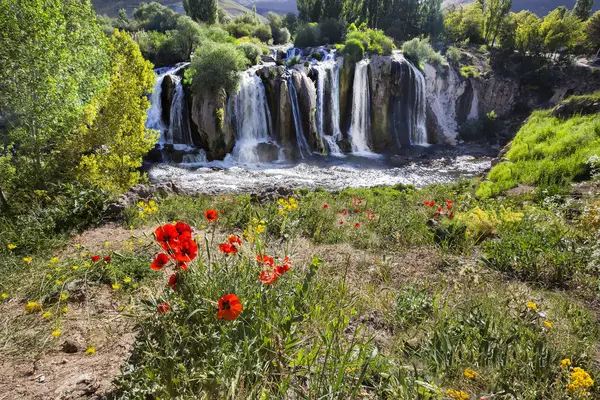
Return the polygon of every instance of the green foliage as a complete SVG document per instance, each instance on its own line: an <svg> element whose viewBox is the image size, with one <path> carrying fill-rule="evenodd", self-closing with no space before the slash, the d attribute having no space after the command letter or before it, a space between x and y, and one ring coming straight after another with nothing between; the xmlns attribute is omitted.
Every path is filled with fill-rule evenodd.
<svg viewBox="0 0 600 400"><path fill-rule="evenodd" d="M190 16L194 21L203 22L209 24L214 24L218 22L218 7L219 5L218 0L183 0L183 5L186 15Z"/></svg>
<svg viewBox="0 0 600 400"><path fill-rule="evenodd" d="M558 8L546 16L540 26L540 33L542 37L544 45L550 53L555 53L564 48L571 49L582 39L583 32L582 31L583 26L577 17L570 13L566 12L564 8Z"/></svg>
<svg viewBox="0 0 600 400"><path fill-rule="evenodd" d="M68 178L72 173L71 167L73 160L56 162L63 159L63 148L68 141L83 109L107 82L108 50L107 40L88 1L41 1L25 2L8 0L0 2L0 20L2 24L2 43L0 47L0 83L0 112L7 124L0 136L0 146L5 149L14 144L10 161L14 168L14 181L7 186L28 191L47 188L50 183Z"/></svg>
<svg viewBox="0 0 600 400"><path fill-rule="evenodd" d="M317 46L319 43L319 35L320 35L317 24L305 24L299 28L294 41L294 46L300 48Z"/></svg>
<svg viewBox="0 0 600 400"><path fill-rule="evenodd" d="M577 0L575 5L573 9L573 13L579 20L584 21L590 18L592 7L595 1L596 0Z"/></svg>
<svg viewBox="0 0 600 400"><path fill-rule="evenodd" d="M594 13L592 17L588 20L585 26L586 41L591 53L597 52L600 47L600 11L595 13Z"/></svg>
<svg viewBox="0 0 600 400"><path fill-rule="evenodd" d="M346 58L349 62L355 63L363 59L365 51L363 45L361 41L357 39L348 39L345 44L342 50L342 53Z"/></svg>
<svg viewBox="0 0 600 400"><path fill-rule="evenodd" d="M360 30L349 33L347 37L347 43L352 40L357 40L361 42L365 52L366 52L372 55L391 55L395 47L393 40L389 37L385 35L383 31L370 29L358 29Z"/></svg>
<svg viewBox="0 0 600 400"><path fill-rule="evenodd" d="M515 15L517 26L515 34L515 44L518 51L523 55L529 54L536 55L541 51L543 44L543 39L540 32L541 24L541 20L534 14L528 11L522 11Z"/></svg>
<svg viewBox="0 0 600 400"><path fill-rule="evenodd" d="M241 43L236 46L244 53L246 58L248 61L248 65L252 66L258 64L259 58L262 53L262 49L259 45L252 43Z"/></svg>
<svg viewBox="0 0 600 400"><path fill-rule="evenodd" d="M268 43L272 38L272 33L271 29L269 25L260 24L255 28L253 33L252 35L260 40L264 43Z"/></svg>
<svg viewBox="0 0 600 400"><path fill-rule="evenodd" d="M480 2L475 2L474 4L464 7L460 7L447 13L444 18L444 29L446 37L452 42L461 42L467 40L473 43L483 43L483 33L484 19L483 8Z"/></svg>
<svg viewBox="0 0 600 400"><path fill-rule="evenodd" d="M267 13L267 17L272 34L273 40L273 44L277 45L280 44L285 44L289 42L290 38L290 31L284 26L284 22L280 16L272 12Z"/></svg>
<svg viewBox="0 0 600 400"><path fill-rule="evenodd" d="M264 43L268 43L273 38L273 34L271 25L265 25L259 20L255 14L246 13L236 17L233 21L224 26L229 33L231 35L236 38L249 37L253 37L258 39ZM279 30L275 30L277 34L282 34Z"/></svg>
<svg viewBox="0 0 600 400"><path fill-rule="evenodd" d="M79 181L116 193L124 191L139 182L141 177L139 170L142 164L142 158L152 147L156 140L156 135L146 131L144 126L147 111L150 106L146 94L152 91L155 79L151 63L144 60L138 46L126 32L115 31L110 41L111 73L109 85L86 110L79 140L82 152L87 153L82 158L78 171Z"/></svg>
<svg viewBox="0 0 600 400"><path fill-rule="evenodd" d="M484 40L486 44L490 44L493 46L509 14L512 4L512 0L485 0L483 3L483 18Z"/></svg>
<svg viewBox="0 0 600 400"><path fill-rule="evenodd" d="M600 154L600 142L598 138L600 130L600 118L596 115L574 115L567 119L561 119L552 116L550 111L536 111L531 116L528 121L517 134L506 156L508 160L495 166L488 176L489 181L482 184L477 193L483 197L487 197L496 195L515 186L519 183L533 185L545 186L569 184L575 180L585 178L589 173L585 162L594 154ZM584 99L588 102L597 102L598 94L571 98L566 102Z"/></svg>
<svg viewBox="0 0 600 400"><path fill-rule="evenodd" d="M198 48L195 53L189 69L185 71L185 76L187 84L191 85L193 92L199 94L214 93L224 89L227 94L232 94L236 92L238 88L240 76L240 72L245 69L246 62L246 58L243 52L234 45L227 43L221 43L207 42Z"/></svg>
<svg viewBox="0 0 600 400"><path fill-rule="evenodd" d="M340 43L344 37L346 28L344 23L336 19L330 18L322 20L319 24L319 44L333 44Z"/></svg>
<svg viewBox="0 0 600 400"><path fill-rule="evenodd" d="M435 51L431 46L428 39L415 38L402 44L402 50L405 56L419 65L425 62L435 65L444 65L448 63L440 53Z"/></svg>
<svg viewBox="0 0 600 400"><path fill-rule="evenodd" d="M179 15L168 7L164 6L157 2L146 3L142 2L133 12L133 16L136 22L137 28L138 30L156 31L164 33L168 31L176 28Z"/></svg>
<svg viewBox="0 0 600 400"><path fill-rule="evenodd" d="M460 61L462 55L460 50L457 47L451 46L447 49L446 56L447 60L453 65L458 65Z"/></svg>
<svg viewBox="0 0 600 400"><path fill-rule="evenodd" d="M468 65L470 66L465 66L461 67L460 72L463 77L468 79L471 78L478 79L479 77L479 71L476 67L472 66Z"/></svg>

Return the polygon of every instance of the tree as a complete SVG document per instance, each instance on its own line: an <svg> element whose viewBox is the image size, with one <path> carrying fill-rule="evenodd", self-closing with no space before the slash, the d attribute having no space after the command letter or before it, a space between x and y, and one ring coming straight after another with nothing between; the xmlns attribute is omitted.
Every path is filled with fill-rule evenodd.
<svg viewBox="0 0 600 400"><path fill-rule="evenodd" d="M533 55L538 55L544 42L540 32L541 24L541 20L534 13L524 10L514 15L514 18L516 22L515 41L515 47L524 57L528 54Z"/></svg>
<svg viewBox="0 0 600 400"><path fill-rule="evenodd" d="M184 0L183 3L184 9L186 14L196 21L200 22L204 22L210 24L214 24L218 22L218 0Z"/></svg>
<svg viewBox="0 0 600 400"><path fill-rule="evenodd" d="M208 92L216 93L223 89L228 94L234 94L238 89L240 76L240 72L245 69L246 59L244 53L237 49L235 45L228 43L217 43L209 42L200 46L194 54L190 67L185 73L186 84L191 85L192 91L197 94L204 94Z"/></svg>
<svg viewBox="0 0 600 400"><path fill-rule="evenodd" d="M78 170L78 179L84 183L114 192L122 192L139 182L141 175L139 171L143 156L152 148L157 138L156 134L145 129L146 114L150 104L146 94L151 93L155 80L152 64L144 59L137 44L132 40L128 33L116 30L110 41L111 74L108 86L94 100L86 109L77 140L81 151L88 153L82 157Z"/></svg>
<svg viewBox="0 0 600 400"><path fill-rule="evenodd" d="M483 30L484 20L483 9L481 3L477 2L468 6L458 8L447 13L444 19L444 29L446 37L452 42L459 42L467 40L473 43L483 43Z"/></svg>
<svg viewBox="0 0 600 400"><path fill-rule="evenodd" d="M83 109L106 83L108 76L108 40L97 20L89 0L31 0L26 2L17 0L2 0L0 4L0 20L2 24L0 39L0 113L6 121L5 134L0 135L0 144L4 152L12 145L10 162L15 168L15 178L12 183L3 182L4 186L12 184L15 189L48 189L48 183L62 180L64 172L56 161L65 143L70 137Z"/></svg>
<svg viewBox="0 0 600 400"><path fill-rule="evenodd" d="M133 12L133 16L138 24L138 29L144 29L142 30L165 32L176 28L177 21L180 15L169 8L157 2L146 3L142 2Z"/></svg>
<svg viewBox="0 0 600 400"><path fill-rule="evenodd" d="M582 37L583 34L582 25L578 18L567 11L565 7L559 7L545 17L540 27L540 33L543 39L544 45L547 51L552 55L564 50L568 51L574 47Z"/></svg>
<svg viewBox="0 0 600 400"><path fill-rule="evenodd" d="M421 20L420 24L421 26L421 32L430 37L435 38L439 36L443 30L443 16L441 10L442 0L424 0L420 5L419 13Z"/></svg>
<svg viewBox="0 0 600 400"><path fill-rule="evenodd" d="M587 43L590 48L592 52L597 52L600 47L600 11L595 13L588 21L585 28L586 38Z"/></svg>
<svg viewBox="0 0 600 400"><path fill-rule="evenodd" d="M573 9L573 14L582 21L588 20L591 14L592 8L596 0L577 0L575 5Z"/></svg>
<svg viewBox="0 0 600 400"><path fill-rule="evenodd" d="M343 8L343 0L324 0L322 14L322 18L327 19L332 19L339 20L341 16Z"/></svg>
<svg viewBox="0 0 600 400"><path fill-rule="evenodd" d="M479 0L483 8L483 17L484 39L486 44L494 45L497 36L505 20L509 13L512 6L512 0Z"/></svg>
<svg viewBox="0 0 600 400"><path fill-rule="evenodd" d="M184 60L189 60L193 51L206 36L205 31L195 22L189 16L184 16L179 18L177 25L176 39L179 44Z"/></svg>

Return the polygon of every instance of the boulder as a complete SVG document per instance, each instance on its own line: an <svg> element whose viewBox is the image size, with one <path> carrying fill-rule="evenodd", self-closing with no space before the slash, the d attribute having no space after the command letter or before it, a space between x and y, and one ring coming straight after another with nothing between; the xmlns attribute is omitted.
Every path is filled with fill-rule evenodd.
<svg viewBox="0 0 600 400"><path fill-rule="evenodd" d="M288 81L282 78L279 83L278 91L279 93L278 106L276 111L277 117L276 129L281 145L287 150L286 158L290 158L293 154L296 147L296 136L293 113L289 90Z"/></svg>
<svg viewBox="0 0 600 400"><path fill-rule="evenodd" d="M161 95L160 97L163 123L168 127L170 120L170 111L176 84L172 76L167 74L163 79L161 86Z"/></svg>
<svg viewBox="0 0 600 400"><path fill-rule="evenodd" d="M383 152L392 144L389 135L389 107L392 94L392 63L393 61L391 57L376 56L371 59L369 68L371 104L372 124L372 146L374 151L379 152Z"/></svg>
<svg viewBox="0 0 600 400"><path fill-rule="evenodd" d="M577 114L584 115L595 114L600 112L600 99L592 97L577 97L561 103L552 110L552 116L562 119L567 119Z"/></svg>
<svg viewBox="0 0 600 400"><path fill-rule="evenodd" d="M198 95L196 94L192 95L191 108L190 112L191 118L191 129L194 142L202 148L206 150L208 160L222 160L226 155L232 151L235 143L233 131L228 121L226 100L227 102L227 97L224 91L216 93L205 93Z"/></svg>
<svg viewBox="0 0 600 400"><path fill-rule="evenodd" d="M343 65L340 71L339 85L340 85L339 91L340 95L340 128L344 134L349 130L351 121L352 109L352 101L353 95L352 91L354 80L354 76L356 64L346 60L344 60Z"/></svg>
<svg viewBox="0 0 600 400"><path fill-rule="evenodd" d="M266 143L258 143L256 147L256 151L258 155L259 159L261 163L270 163L278 160L279 154L279 146L271 142Z"/></svg>

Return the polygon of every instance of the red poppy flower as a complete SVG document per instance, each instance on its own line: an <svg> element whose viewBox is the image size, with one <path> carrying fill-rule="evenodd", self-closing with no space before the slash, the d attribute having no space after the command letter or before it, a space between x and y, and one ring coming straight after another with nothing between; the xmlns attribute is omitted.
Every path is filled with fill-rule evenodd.
<svg viewBox="0 0 600 400"><path fill-rule="evenodd" d="M257 261L260 263L273 267L274 263L274 258L267 255L266 254L262 256L259 253L257 256Z"/></svg>
<svg viewBox="0 0 600 400"><path fill-rule="evenodd" d="M340 226L344 224L344 221L343 220L339 220L339 222L338 222Z"/></svg>
<svg viewBox="0 0 600 400"><path fill-rule="evenodd" d="M177 270L182 269L180 270L187 271L188 269L188 265L186 263L182 262L177 262L176 267Z"/></svg>
<svg viewBox="0 0 600 400"><path fill-rule="evenodd" d="M194 260L197 256L198 251L198 247L195 241L191 239L187 239L189 240L180 241L177 246L174 250L174 257L176 261L185 263Z"/></svg>
<svg viewBox="0 0 600 400"><path fill-rule="evenodd" d="M452 210L453 206L451 204L447 206L448 211L449 210Z"/></svg>
<svg viewBox="0 0 600 400"><path fill-rule="evenodd" d="M259 279L262 283L270 285L276 282L277 278L278 278L278 274L276 269L266 269L260 272Z"/></svg>
<svg viewBox="0 0 600 400"><path fill-rule="evenodd" d="M159 303L157 307L157 313L159 314L163 314L167 313L170 309L170 304L168 303Z"/></svg>
<svg viewBox="0 0 600 400"><path fill-rule="evenodd" d="M106 263L107 264L111 262L111 256L105 256L103 260L105 264Z"/></svg>
<svg viewBox="0 0 600 400"><path fill-rule="evenodd" d="M101 256L99 255L95 255L91 257L92 262L96 262L100 260Z"/></svg>
<svg viewBox="0 0 600 400"><path fill-rule="evenodd" d="M170 224L166 224L159 227L155 231L155 237L157 242L161 244L161 245L164 250L168 250L171 246L176 244L176 243L179 238L179 234L177 230L174 225Z"/></svg>
<svg viewBox="0 0 600 400"><path fill-rule="evenodd" d="M370 222L371 221L376 217L376 214L372 212L369 210L368 210L367 214L367 218Z"/></svg>
<svg viewBox="0 0 600 400"><path fill-rule="evenodd" d="M455 218L454 217L454 213L452 212L447 216L451 219Z"/></svg>
<svg viewBox="0 0 600 400"><path fill-rule="evenodd" d="M173 274L169 277L168 286L172 288L171 289L175 291L177 286L178 277L177 274Z"/></svg>
<svg viewBox="0 0 600 400"><path fill-rule="evenodd" d="M444 210L443 209L442 207L438 207L437 211L439 212L437 213L440 213Z"/></svg>
<svg viewBox="0 0 600 400"><path fill-rule="evenodd" d="M175 224L175 228L178 233L180 236L187 232L188 233L189 233L191 237L192 230L191 227L187 224L183 222L178 222Z"/></svg>
<svg viewBox="0 0 600 400"><path fill-rule="evenodd" d="M168 264L169 260L169 258L167 254L161 253L156 256L151 265L151 268L156 271L160 271L161 270Z"/></svg>
<svg viewBox="0 0 600 400"><path fill-rule="evenodd" d="M437 217L441 214L439 212L435 212L433 216L436 217Z"/></svg>
<svg viewBox="0 0 600 400"><path fill-rule="evenodd" d="M238 297L234 294L230 294L222 297L218 302L218 307L217 318L232 321L236 319L242 311L243 307Z"/></svg>
<svg viewBox="0 0 600 400"><path fill-rule="evenodd" d="M347 210L345 209L343 209L341 213L342 216L346 216L347 214Z"/></svg>
<svg viewBox="0 0 600 400"><path fill-rule="evenodd" d="M323 207L323 209L327 210L329 207L326 203Z"/></svg>
<svg viewBox="0 0 600 400"><path fill-rule="evenodd" d="M430 202L426 200L424 200L423 203L425 206L429 206Z"/></svg>
<svg viewBox="0 0 600 400"><path fill-rule="evenodd" d="M452 201L450 200L448 200L446 201L447 205L452 205Z"/></svg>
<svg viewBox="0 0 600 400"><path fill-rule="evenodd" d="M236 244L241 246L242 244L241 238L235 235L232 235L228 236L228 243L231 245L236 245Z"/></svg>
<svg viewBox="0 0 600 400"><path fill-rule="evenodd" d="M275 271L278 275L282 275L289 271L290 270L292 266L291 261L290 261L288 256L286 256L283 261L282 265L279 265L275 267Z"/></svg>
<svg viewBox="0 0 600 400"><path fill-rule="evenodd" d="M222 197L221 200L224 201L225 201L225 197Z"/></svg>
<svg viewBox="0 0 600 400"><path fill-rule="evenodd" d="M237 247L234 245L227 243L222 243L224 244L220 244L219 247L220 251L226 254L236 254L238 251Z"/></svg>
<svg viewBox="0 0 600 400"><path fill-rule="evenodd" d="M217 210L211 209L207 210L204 211L206 220L210 223L215 222L218 218L218 214Z"/></svg>
<svg viewBox="0 0 600 400"><path fill-rule="evenodd" d="M356 213L360 213L360 209L358 208L356 208L355 211Z"/></svg>
<svg viewBox="0 0 600 400"><path fill-rule="evenodd" d="M360 226L360 223L356 223L354 227L357 228L361 227Z"/></svg>

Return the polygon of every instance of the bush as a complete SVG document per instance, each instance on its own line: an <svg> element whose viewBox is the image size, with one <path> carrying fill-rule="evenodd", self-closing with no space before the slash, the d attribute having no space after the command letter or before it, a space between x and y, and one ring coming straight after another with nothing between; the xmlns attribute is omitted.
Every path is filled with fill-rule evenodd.
<svg viewBox="0 0 600 400"><path fill-rule="evenodd" d="M342 50L342 54L346 57L348 61L356 63L364 58L364 49L363 45L360 40L354 39L348 39L346 43Z"/></svg>
<svg viewBox="0 0 600 400"><path fill-rule="evenodd" d="M299 29L294 42L294 46L299 48L312 47L318 45L319 32L318 28L316 24L308 24L303 26Z"/></svg>
<svg viewBox="0 0 600 400"><path fill-rule="evenodd" d="M476 67L472 66L462 66L460 70L461 76L462 76L467 79L471 78L478 79L480 75L479 76L479 71Z"/></svg>
<svg viewBox="0 0 600 400"><path fill-rule="evenodd" d="M267 43L272 39L272 32L270 26L261 24L254 29L253 36L261 40L262 42Z"/></svg>
<svg viewBox="0 0 600 400"><path fill-rule="evenodd" d="M450 63L450 64L454 65L458 65L461 58L461 52L457 47L451 46L450 46L447 51L446 53L446 57Z"/></svg>
<svg viewBox="0 0 600 400"><path fill-rule="evenodd" d="M325 19L319 23L319 36L318 40L319 44L333 44L341 42L345 35L345 24L339 20L333 19Z"/></svg>
<svg viewBox="0 0 600 400"><path fill-rule="evenodd" d="M218 43L210 42L200 46L194 54L190 68L185 73L186 83L191 85L193 92L199 94L210 92L217 92L223 89L229 94L233 94L237 91L240 77L239 73L245 69L246 63L246 59L245 54L234 45L227 43Z"/></svg>
<svg viewBox="0 0 600 400"><path fill-rule="evenodd" d="M385 35L382 31L378 30L367 29L363 30L350 31L346 39L346 43L356 40L360 42L365 52L374 55L391 55L395 47L393 40Z"/></svg>
<svg viewBox="0 0 600 400"><path fill-rule="evenodd" d="M290 31L286 28L281 28L277 33L277 42L281 44L286 44L290 42L291 36ZM274 34L274 41L275 39L275 32Z"/></svg>
<svg viewBox="0 0 600 400"><path fill-rule="evenodd" d="M242 43L237 46L238 50L239 49L244 53L247 60L250 66L258 63L260 55L262 54L262 50L260 46L252 43Z"/></svg>
<svg viewBox="0 0 600 400"><path fill-rule="evenodd" d="M446 62L444 58L440 53L435 51L431 46L428 39L415 38L404 43L402 47L402 50L406 57L420 65L425 62L435 65L444 65Z"/></svg>

